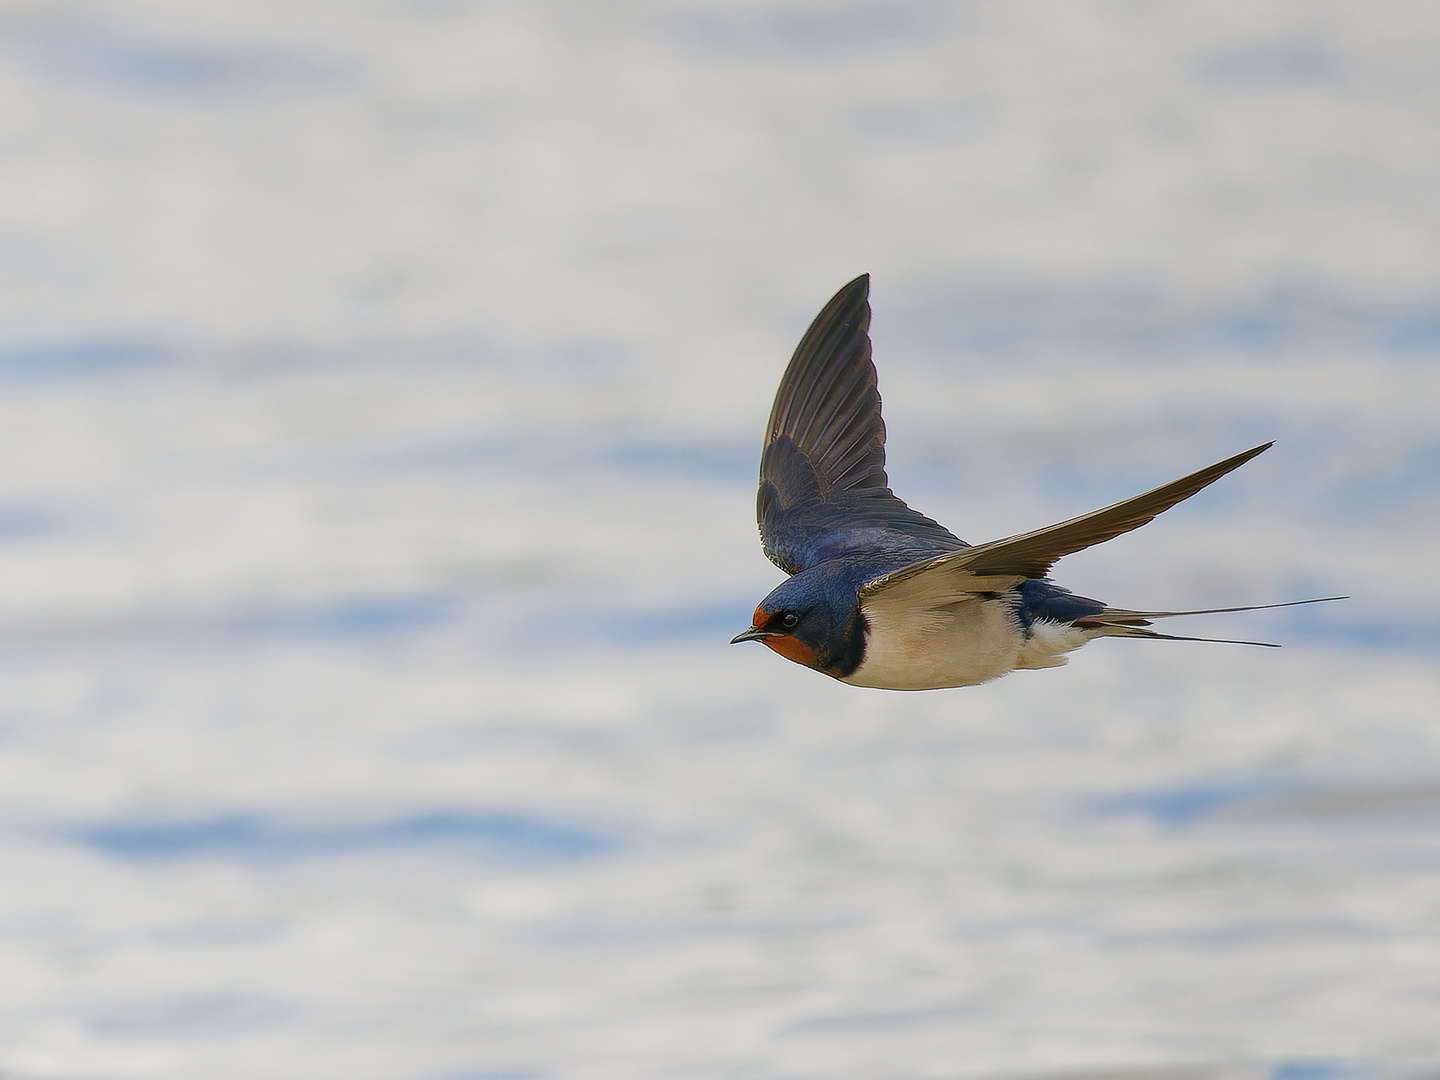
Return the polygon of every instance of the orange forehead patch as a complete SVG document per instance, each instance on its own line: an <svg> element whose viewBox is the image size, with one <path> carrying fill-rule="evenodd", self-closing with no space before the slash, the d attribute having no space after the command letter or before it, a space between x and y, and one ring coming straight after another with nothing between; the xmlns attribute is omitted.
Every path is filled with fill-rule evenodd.
<svg viewBox="0 0 1440 1080"><path fill-rule="evenodd" d="M752 617L752 625L756 627L763 627L768 619L770 614L761 606L757 606Z"/></svg>
<svg viewBox="0 0 1440 1080"><path fill-rule="evenodd" d="M816 654L813 649L798 639L788 636L771 636L761 639L765 645L785 658L808 667L815 667Z"/></svg>

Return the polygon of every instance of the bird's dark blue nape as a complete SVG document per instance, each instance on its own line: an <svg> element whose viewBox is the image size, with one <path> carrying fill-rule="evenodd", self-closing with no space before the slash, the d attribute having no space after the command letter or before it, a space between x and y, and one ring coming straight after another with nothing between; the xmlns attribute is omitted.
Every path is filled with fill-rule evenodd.
<svg viewBox="0 0 1440 1080"><path fill-rule="evenodd" d="M757 607L752 626L732 641L759 641L788 659L857 685L896 689L928 689L977 684L1018 669L1061 666L1069 652L1098 636L1170 638L1149 629L1151 620L1192 612L1122 610L1074 594L1048 580L1049 570L1059 558L1138 528L1269 448L1269 442L1124 502L1041 529L972 547L892 493L885 469L885 433L870 340L869 276L864 274L841 289L821 311L800 341L776 393L761 458L756 512L765 554L790 577Z"/></svg>

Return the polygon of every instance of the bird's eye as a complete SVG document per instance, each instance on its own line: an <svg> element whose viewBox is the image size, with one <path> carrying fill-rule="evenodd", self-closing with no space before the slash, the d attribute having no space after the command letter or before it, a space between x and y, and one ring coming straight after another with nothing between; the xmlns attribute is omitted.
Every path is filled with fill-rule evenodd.
<svg viewBox="0 0 1440 1080"><path fill-rule="evenodd" d="M792 611L782 613L778 621L780 628L787 630L792 630L798 625L800 618L798 614Z"/></svg>

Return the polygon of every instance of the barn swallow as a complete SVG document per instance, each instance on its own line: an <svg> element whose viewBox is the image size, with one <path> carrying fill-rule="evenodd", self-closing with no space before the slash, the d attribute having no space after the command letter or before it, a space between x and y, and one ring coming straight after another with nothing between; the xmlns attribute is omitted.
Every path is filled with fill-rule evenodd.
<svg viewBox="0 0 1440 1080"><path fill-rule="evenodd" d="M1178 637L1149 630L1152 620L1179 615L1255 610L1334 600L1342 597L1191 611L1146 611L1118 608L1072 593L1047 578L1056 560L1140 527L1271 447L1268 442L1132 499L1039 530L970 546L892 494L885 469L885 432L870 339L869 276L863 274L840 290L817 316L797 347L776 393L761 460L756 511L763 550L789 577L758 605L751 626L731 642L759 641L782 656L853 685L906 691L977 685L1018 670L1061 666L1070 651L1103 636L1177 640L1222 640Z"/></svg>

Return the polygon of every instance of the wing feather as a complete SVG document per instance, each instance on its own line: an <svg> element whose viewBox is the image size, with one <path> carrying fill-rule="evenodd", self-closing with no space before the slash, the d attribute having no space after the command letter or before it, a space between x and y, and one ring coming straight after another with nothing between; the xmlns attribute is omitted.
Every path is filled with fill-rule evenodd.
<svg viewBox="0 0 1440 1080"><path fill-rule="evenodd" d="M944 554L906 566L868 582L861 590L862 599L912 582L907 590L927 595L1003 586L1001 579L1043 578L1058 559L1145 525L1161 513L1193 495L1274 445L1268 442L1138 496L1046 528Z"/></svg>
<svg viewBox="0 0 1440 1080"><path fill-rule="evenodd" d="M911 509L890 490L885 469L885 433L869 334L868 275L862 275L842 288L821 311L802 338L781 381L771 411L761 463L757 511L765 554L789 574L846 553L862 551L901 551L918 558L963 547L963 542L931 519Z"/></svg>

